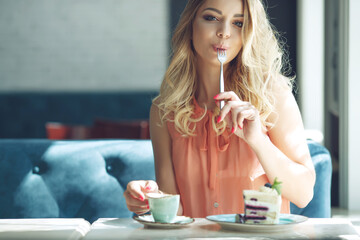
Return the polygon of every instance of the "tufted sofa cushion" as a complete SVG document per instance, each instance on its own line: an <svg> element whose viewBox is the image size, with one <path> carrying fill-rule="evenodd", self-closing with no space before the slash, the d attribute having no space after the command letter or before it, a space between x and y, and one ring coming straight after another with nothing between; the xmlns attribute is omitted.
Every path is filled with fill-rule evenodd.
<svg viewBox="0 0 360 240"><path fill-rule="evenodd" d="M0 218L33 218L50 217L71 218L80 217L92 222L101 217L131 217L132 215L127 209L123 196L123 192L128 182L135 179L154 179L154 173L153 158L151 142L138 140L134 141L127 140L75 141L25 140L0 140Z"/></svg>
<svg viewBox="0 0 360 240"><path fill-rule="evenodd" d="M123 193L129 181L139 179L155 179L152 147L150 140L103 140L59 141L28 139L20 140L0 140L0 218L47 218L51 217L70 218L84 218L91 223L101 217L115 217L122 218L131 217L132 213L128 211L123 197ZM325 148L315 142L309 141L309 147L317 174L317 178L314 193L314 198L306 208L300 209L291 203L291 212L311 217L329 217L330 209L331 158L329 154Z"/></svg>

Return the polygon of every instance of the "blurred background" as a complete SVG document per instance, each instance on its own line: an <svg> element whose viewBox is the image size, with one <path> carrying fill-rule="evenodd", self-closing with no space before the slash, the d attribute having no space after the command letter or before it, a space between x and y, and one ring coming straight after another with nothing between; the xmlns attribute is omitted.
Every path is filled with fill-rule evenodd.
<svg viewBox="0 0 360 240"><path fill-rule="evenodd" d="M148 116L152 98L156 95L169 61L171 36L186 2L185 0L30 0L0 0L0 138L92 139L97 138L148 138ZM356 26L360 19L355 14L360 8L358 0L264 0L271 22L285 41L292 69L290 75L296 76L296 86L294 93L300 107L308 137L325 145L331 151L333 162L332 205L352 209L359 209L360 194L357 186L360 154L356 144L360 129L357 125L360 120L358 104L360 100L357 92L360 88L356 70L359 65L359 31Z"/></svg>

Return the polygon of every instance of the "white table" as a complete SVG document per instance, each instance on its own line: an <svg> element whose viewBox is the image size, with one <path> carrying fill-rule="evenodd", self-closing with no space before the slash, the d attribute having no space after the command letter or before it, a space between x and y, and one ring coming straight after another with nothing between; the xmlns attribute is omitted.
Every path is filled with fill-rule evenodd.
<svg viewBox="0 0 360 240"><path fill-rule="evenodd" d="M273 239L328 239L332 238L345 239L360 239L360 230L357 225L358 233L349 220L332 218L324 219L310 219L306 222L295 225L291 230L285 232L267 233L263 232L255 233L251 233L236 231L230 231L224 230L217 224L201 218L195 219L195 222L184 228L178 229L156 229L146 228L141 224L129 218L125 219L108 218L100 219L95 222L90 226L89 222L83 219L0 219L0 240L6 239L7 240L15 239L20 240L39 240L43 239L52 240L78 240L82 239L89 240L128 239L194 239L198 238L217 239L244 239L249 238L256 239L260 238Z"/></svg>
<svg viewBox="0 0 360 240"><path fill-rule="evenodd" d="M90 229L90 223L83 219L72 219L51 218L47 219L0 219L0 239L3 240L17 239L18 240L39 240L43 239L50 240L78 240L83 238L87 234Z"/></svg>
<svg viewBox="0 0 360 240"><path fill-rule="evenodd" d="M187 227L179 229L156 229L146 228L141 224L131 219L108 219L104 218L98 220L92 224L90 232L83 238L87 240L128 239L188 239L205 238L209 239L214 238L244 239L248 238L257 239L255 238L278 239L327 239L331 238L354 239L360 239L360 235L355 229L349 220L343 219L310 219L306 222L295 225L291 231L272 233L249 233L237 231L232 231L222 230L218 224L209 221L205 219L199 218L195 219L195 222Z"/></svg>

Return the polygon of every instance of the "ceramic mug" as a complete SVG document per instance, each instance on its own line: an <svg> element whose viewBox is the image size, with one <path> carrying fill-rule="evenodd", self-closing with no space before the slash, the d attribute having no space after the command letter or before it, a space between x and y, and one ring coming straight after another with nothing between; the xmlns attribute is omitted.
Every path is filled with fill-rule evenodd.
<svg viewBox="0 0 360 240"><path fill-rule="evenodd" d="M174 221L177 215L180 199L180 195L176 195L159 193L148 193L147 196L151 213L156 223L157 222L166 223L170 223Z"/></svg>

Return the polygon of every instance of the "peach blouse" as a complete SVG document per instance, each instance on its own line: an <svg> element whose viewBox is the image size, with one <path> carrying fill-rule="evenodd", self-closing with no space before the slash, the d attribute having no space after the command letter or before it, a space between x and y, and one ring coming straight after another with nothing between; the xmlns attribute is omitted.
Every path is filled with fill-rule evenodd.
<svg viewBox="0 0 360 240"><path fill-rule="evenodd" d="M247 189L257 189L269 181L256 155L244 140L226 130L222 135L217 136L212 126L211 120L213 113L207 110L205 117L196 123L196 136L192 137L184 137L176 130L173 122L168 122L167 126L172 139L172 159L177 185L181 198L183 209L183 215L194 217L204 217L210 215L240 213L244 213L244 204L242 190ZM281 213L290 213L290 205L288 200L283 197ZM200 107L194 99L195 113L196 118L203 115L205 110Z"/></svg>

